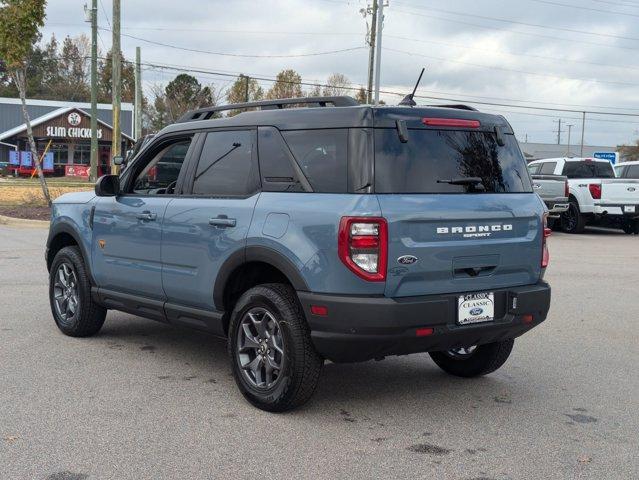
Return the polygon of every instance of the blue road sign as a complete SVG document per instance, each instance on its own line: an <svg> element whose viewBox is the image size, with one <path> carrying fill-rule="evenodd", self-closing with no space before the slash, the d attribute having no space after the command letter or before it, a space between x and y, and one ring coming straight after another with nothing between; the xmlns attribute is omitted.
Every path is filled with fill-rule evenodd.
<svg viewBox="0 0 639 480"><path fill-rule="evenodd" d="M614 165L617 161L617 155L619 155L615 152L594 152L593 157L598 159L602 159L609 160Z"/></svg>

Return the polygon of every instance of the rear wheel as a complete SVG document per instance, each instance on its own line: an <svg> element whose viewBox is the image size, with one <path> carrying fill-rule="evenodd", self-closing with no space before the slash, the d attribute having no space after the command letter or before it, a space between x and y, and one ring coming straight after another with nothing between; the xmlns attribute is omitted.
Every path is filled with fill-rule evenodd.
<svg viewBox="0 0 639 480"><path fill-rule="evenodd" d="M317 353L312 345L309 329L295 293L291 287L281 284L265 284L251 289L244 293L237 303L233 311L229 328L228 349L236 382L241 392L250 403L265 411L280 412L293 409L308 401L316 388L323 363L323 359Z"/></svg>
<svg viewBox="0 0 639 480"><path fill-rule="evenodd" d="M631 220L623 223L622 227L625 233L630 234L639 234L639 220Z"/></svg>
<svg viewBox="0 0 639 480"><path fill-rule="evenodd" d="M505 363L511 353L514 343L514 339L509 339L504 341L481 345L454 349L443 352L430 352L430 355L433 360L441 369L450 374L461 377L475 377L489 374L495 371Z"/></svg>
<svg viewBox="0 0 639 480"><path fill-rule="evenodd" d="M106 309L95 304L91 297L91 285L81 252L77 247L65 247L57 253L52 263L50 271L50 285L49 292L51 308L56 325L66 335L77 337L84 337L94 335L101 329L106 317Z"/></svg>
<svg viewBox="0 0 639 480"><path fill-rule="evenodd" d="M586 222L584 215L580 213L578 202L571 200L569 203L569 208L566 212L562 213L561 220L562 229L567 233L573 233L575 234L584 232Z"/></svg>

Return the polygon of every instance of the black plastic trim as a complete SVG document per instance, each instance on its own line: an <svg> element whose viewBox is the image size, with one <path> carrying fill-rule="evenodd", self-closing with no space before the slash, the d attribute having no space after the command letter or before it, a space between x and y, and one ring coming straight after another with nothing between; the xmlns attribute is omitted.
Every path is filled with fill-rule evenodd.
<svg viewBox="0 0 639 480"><path fill-rule="evenodd" d="M87 251L84 245L80 240L80 236L71 224L63 220L59 220L50 228L46 244L46 249L45 256L48 270L53 259L49 259L49 252L51 243L56 236L62 233L70 235L78 246L82 254L87 272L88 272L92 286L96 284L92 273L90 260L91 258L90 252Z"/></svg>

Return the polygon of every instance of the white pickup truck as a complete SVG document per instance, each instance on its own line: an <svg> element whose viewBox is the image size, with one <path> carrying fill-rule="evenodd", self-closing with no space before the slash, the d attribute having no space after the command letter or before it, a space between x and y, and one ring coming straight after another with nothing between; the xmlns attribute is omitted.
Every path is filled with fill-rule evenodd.
<svg viewBox="0 0 639 480"><path fill-rule="evenodd" d="M569 194L569 209L561 216L561 225L563 230L569 233L581 233L587 224L601 224L621 228L628 234L639 234L639 180L622 178L617 178L610 162L606 160L589 158L553 158L534 161L529 164L529 170L552 175L563 175L568 178Z"/></svg>

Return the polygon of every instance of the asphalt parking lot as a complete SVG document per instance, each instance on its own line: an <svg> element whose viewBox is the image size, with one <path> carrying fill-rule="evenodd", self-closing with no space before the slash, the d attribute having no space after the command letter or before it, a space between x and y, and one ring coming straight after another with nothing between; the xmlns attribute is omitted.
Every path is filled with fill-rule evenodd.
<svg viewBox="0 0 639 480"><path fill-rule="evenodd" d="M82 479L273 478L439 478L464 479L639 478L639 392L637 314L639 310L639 237L599 229L577 236L554 234L550 241L552 260L547 276L553 287L553 303L548 321L517 341L511 358L502 369L483 379L464 380L445 376L425 354L352 365L326 364L316 395L306 407L288 414L268 414L247 405L232 380L224 342L185 330L111 311L100 334L90 339L67 338L56 329L49 310L46 269L43 259L44 229L0 228L0 479L78 480Z"/></svg>

